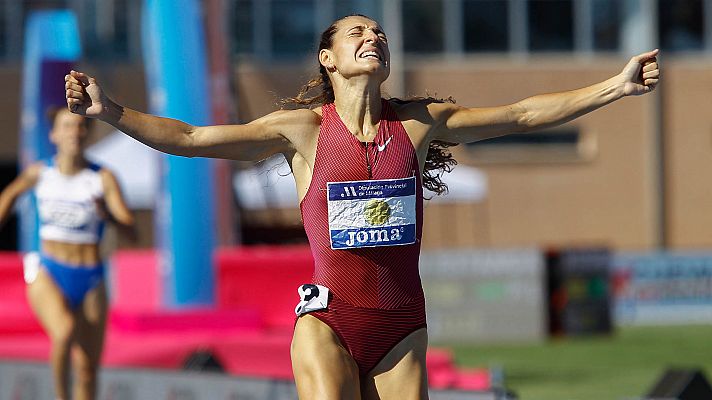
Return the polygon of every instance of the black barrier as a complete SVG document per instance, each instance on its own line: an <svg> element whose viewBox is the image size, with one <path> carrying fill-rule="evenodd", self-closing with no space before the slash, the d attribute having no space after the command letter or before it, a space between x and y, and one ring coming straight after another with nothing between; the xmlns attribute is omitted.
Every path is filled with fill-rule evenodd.
<svg viewBox="0 0 712 400"><path fill-rule="evenodd" d="M610 278L611 252L607 249L599 248L583 249L566 249L547 252L547 290L549 301L549 334L554 335L573 335L606 334L612 331L611 299Z"/></svg>
<svg viewBox="0 0 712 400"><path fill-rule="evenodd" d="M645 397L650 400L663 399L688 400L708 400L712 399L712 388L706 379L702 370L696 369L669 369L661 376L653 387Z"/></svg>
<svg viewBox="0 0 712 400"><path fill-rule="evenodd" d="M216 356L210 350L200 350L194 352L187 357L183 363L182 369L188 371L208 372L215 373L225 373L225 368Z"/></svg>

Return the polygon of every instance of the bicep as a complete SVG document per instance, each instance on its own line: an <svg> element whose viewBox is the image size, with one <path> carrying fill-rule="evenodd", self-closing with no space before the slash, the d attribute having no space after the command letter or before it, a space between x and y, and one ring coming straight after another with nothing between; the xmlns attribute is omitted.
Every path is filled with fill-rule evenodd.
<svg viewBox="0 0 712 400"><path fill-rule="evenodd" d="M291 147L291 143L283 133L284 123L284 115L277 112L268 115L246 124L238 125L224 125L201 127L195 127L191 135L192 141L193 156L231 159L245 161L258 161L280 152L288 151Z"/></svg>
<svg viewBox="0 0 712 400"><path fill-rule="evenodd" d="M477 141L521 131L525 114L518 102L510 105L481 108L468 108L450 105L435 110L435 120L439 122L434 128L431 136L432 140L440 140L457 143L464 143Z"/></svg>

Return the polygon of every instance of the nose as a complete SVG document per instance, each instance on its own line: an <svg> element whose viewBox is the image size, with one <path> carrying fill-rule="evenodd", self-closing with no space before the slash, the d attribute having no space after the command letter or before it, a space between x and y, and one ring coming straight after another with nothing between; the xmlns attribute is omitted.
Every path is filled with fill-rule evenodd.
<svg viewBox="0 0 712 400"><path fill-rule="evenodd" d="M373 43L378 41L378 36L373 29L367 29L364 34L365 40L368 42Z"/></svg>

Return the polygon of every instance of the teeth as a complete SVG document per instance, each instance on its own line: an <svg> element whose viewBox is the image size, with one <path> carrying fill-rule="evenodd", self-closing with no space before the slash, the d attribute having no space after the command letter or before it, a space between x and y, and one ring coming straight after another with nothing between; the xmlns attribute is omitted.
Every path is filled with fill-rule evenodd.
<svg viewBox="0 0 712 400"><path fill-rule="evenodd" d="M371 51L367 51L363 53L362 53L361 57L363 58L370 57L374 57L378 59L380 59L380 57L377 52Z"/></svg>

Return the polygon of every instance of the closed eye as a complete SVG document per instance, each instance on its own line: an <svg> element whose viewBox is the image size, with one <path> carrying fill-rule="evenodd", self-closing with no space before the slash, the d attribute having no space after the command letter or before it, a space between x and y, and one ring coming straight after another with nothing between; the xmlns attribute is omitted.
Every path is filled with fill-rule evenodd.
<svg viewBox="0 0 712 400"><path fill-rule="evenodd" d="M362 34L363 32L363 28L361 27L355 27L351 29L347 32L348 37L349 36L358 36Z"/></svg>

